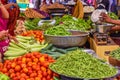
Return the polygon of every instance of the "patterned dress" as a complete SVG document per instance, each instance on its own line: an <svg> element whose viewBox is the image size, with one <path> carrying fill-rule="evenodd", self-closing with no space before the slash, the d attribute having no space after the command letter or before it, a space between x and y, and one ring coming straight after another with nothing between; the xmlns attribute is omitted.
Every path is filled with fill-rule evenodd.
<svg viewBox="0 0 120 80"><path fill-rule="evenodd" d="M4 40L0 41L0 52L2 55L3 57L3 53L6 51L9 44L9 39L7 37L6 40ZM0 31L7 30L8 19L6 19L2 18L2 14L0 10Z"/></svg>

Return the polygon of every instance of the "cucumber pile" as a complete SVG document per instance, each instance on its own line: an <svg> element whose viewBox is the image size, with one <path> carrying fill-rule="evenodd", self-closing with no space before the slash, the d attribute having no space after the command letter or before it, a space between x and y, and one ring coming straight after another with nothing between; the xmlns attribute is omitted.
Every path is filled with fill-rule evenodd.
<svg viewBox="0 0 120 80"><path fill-rule="evenodd" d="M63 49L64 48L59 48L55 46L52 45L54 44L49 44L49 45L42 49L41 48L41 53L45 53L49 55L50 56L51 56L55 59L56 59L65 54L69 51L75 50L80 48L78 47L74 47Z"/></svg>
<svg viewBox="0 0 120 80"><path fill-rule="evenodd" d="M17 36L16 36L16 39L20 42L16 43L12 40L13 41L11 41L7 51L4 53L4 57L5 61L7 59L13 59L23 55L30 52L39 51L47 46L47 44L41 44L38 42L32 37Z"/></svg>

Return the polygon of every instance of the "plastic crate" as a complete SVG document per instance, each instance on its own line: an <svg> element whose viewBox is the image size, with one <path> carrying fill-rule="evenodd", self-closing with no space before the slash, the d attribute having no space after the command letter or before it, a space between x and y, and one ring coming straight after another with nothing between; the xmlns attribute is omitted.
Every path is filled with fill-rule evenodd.
<svg viewBox="0 0 120 80"><path fill-rule="evenodd" d="M24 3L29 4L30 0L16 0L18 4L19 3Z"/></svg>
<svg viewBox="0 0 120 80"><path fill-rule="evenodd" d="M25 3L18 3L18 6L21 8L28 8L29 6L29 4Z"/></svg>

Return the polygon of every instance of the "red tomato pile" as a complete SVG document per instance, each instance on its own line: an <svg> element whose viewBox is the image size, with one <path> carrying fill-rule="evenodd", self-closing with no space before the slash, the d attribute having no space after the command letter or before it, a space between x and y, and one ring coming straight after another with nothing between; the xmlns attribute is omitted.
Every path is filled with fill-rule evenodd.
<svg viewBox="0 0 120 80"><path fill-rule="evenodd" d="M31 30L27 31L21 34L23 36L34 36L36 40L41 41L39 42L44 42L44 40L43 31L37 30Z"/></svg>
<svg viewBox="0 0 120 80"><path fill-rule="evenodd" d="M7 75L12 79L10 80L53 80L54 75L55 76L59 76L58 75L52 72L48 67L50 63L55 62L55 60L51 57L46 54L42 54L38 52L31 52L33 53L29 53L21 57L11 60L7 60L2 64L0 64L0 71Z"/></svg>

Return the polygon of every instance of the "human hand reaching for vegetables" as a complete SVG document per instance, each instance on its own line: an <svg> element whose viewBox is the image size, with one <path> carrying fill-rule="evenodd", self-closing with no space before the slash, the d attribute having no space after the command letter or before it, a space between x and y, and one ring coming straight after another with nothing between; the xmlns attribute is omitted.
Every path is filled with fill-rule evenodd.
<svg viewBox="0 0 120 80"><path fill-rule="evenodd" d="M14 40L17 44L18 42L18 41L15 37L11 36L8 32L8 30L4 30L0 32L1 36L0 34L0 41L4 40L8 37L10 40Z"/></svg>
<svg viewBox="0 0 120 80"><path fill-rule="evenodd" d="M9 33L9 39L14 41L15 43L19 43L19 42L13 35L12 37Z"/></svg>
<svg viewBox="0 0 120 80"><path fill-rule="evenodd" d="M105 22L111 23L112 20L109 15L105 13L101 13L102 19L103 17L102 21Z"/></svg>
<svg viewBox="0 0 120 80"><path fill-rule="evenodd" d="M8 30L4 30L0 32L1 36L0 34L0 39L3 40L8 36Z"/></svg>

